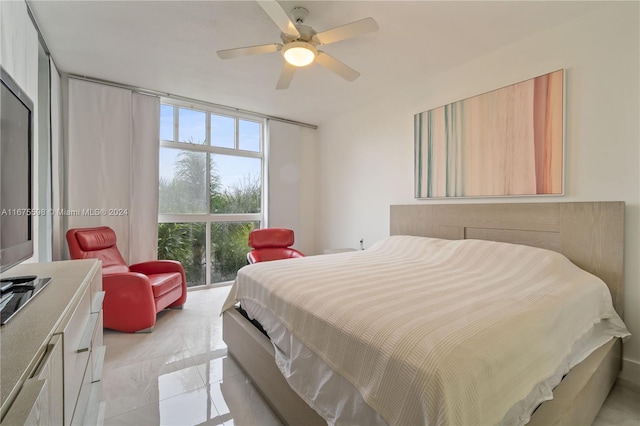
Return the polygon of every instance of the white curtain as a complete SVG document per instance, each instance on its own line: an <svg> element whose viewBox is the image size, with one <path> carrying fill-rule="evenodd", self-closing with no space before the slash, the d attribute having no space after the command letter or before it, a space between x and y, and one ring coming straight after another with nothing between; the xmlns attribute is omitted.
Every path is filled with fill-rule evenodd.
<svg viewBox="0 0 640 426"><path fill-rule="evenodd" d="M268 227L286 227L294 230L295 236L295 247L307 255L315 254L315 165L317 158L315 151L315 131L292 124L269 120L268 125L269 142L268 155Z"/></svg>
<svg viewBox="0 0 640 426"><path fill-rule="evenodd" d="M66 229L108 225L117 233L118 247L125 260L130 263L156 258L157 228L159 130L159 98L138 94L126 89L70 78L68 88L68 116L66 184L66 210L63 215Z"/></svg>
<svg viewBox="0 0 640 426"><path fill-rule="evenodd" d="M301 174L299 157L300 153L300 126L269 120L269 141L268 186L269 190L268 195L269 199L268 206L268 227L283 227L293 229L295 234L299 234L298 229L300 225L300 174ZM300 242L298 237L296 243Z"/></svg>
<svg viewBox="0 0 640 426"><path fill-rule="evenodd" d="M157 233L159 177L159 107L159 98L133 93L133 101L132 120L133 124L132 151L131 189L130 206L129 210L130 218L130 263L136 263L157 258Z"/></svg>

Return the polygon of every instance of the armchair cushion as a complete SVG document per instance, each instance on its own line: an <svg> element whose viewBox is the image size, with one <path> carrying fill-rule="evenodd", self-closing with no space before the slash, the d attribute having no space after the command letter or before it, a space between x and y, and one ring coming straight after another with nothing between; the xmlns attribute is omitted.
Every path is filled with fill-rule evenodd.
<svg viewBox="0 0 640 426"><path fill-rule="evenodd" d="M169 284L163 284L160 289L153 290L156 298L163 296L163 301L155 300L162 310L166 307L173 307L182 306L186 301L187 294L186 277L182 264L180 262L171 260L154 260L131 265L130 264L129 271L141 273L150 277L157 274L161 274L176 273L180 278L180 285L182 288L179 292L179 297L172 299L166 295L174 288ZM169 302L164 304L167 300Z"/></svg>
<svg viewBox="0 0 640 426"><path fill-rule="evenodd" d="M176 288L181 286L182 280L180 274L175 272L171 273L164 273L147 275L150 281L153 294L155 299L163 295Z"/></svg>

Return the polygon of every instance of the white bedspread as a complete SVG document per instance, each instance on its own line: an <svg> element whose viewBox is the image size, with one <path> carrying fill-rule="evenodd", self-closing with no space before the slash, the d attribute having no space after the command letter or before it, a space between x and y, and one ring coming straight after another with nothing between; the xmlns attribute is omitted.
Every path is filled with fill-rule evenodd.
<svg viewBox="0 0 640 426"><path fill-rule="evenodd" d="M526 424L533 408L551 397L551 390L571 367L612 336L624 337L629 333L613 309L608 289L599 279L581 270L557 253L530 247L474 240L454 241L401 236L386 239L363 251L253 264L241 269L222 310L230 308L239 300L249 300L274 314L296 338L357 388L365 401L391 425L434 424ZM593 348L585 348L584 343L593 332L595 324L602 333Z"/></svg>

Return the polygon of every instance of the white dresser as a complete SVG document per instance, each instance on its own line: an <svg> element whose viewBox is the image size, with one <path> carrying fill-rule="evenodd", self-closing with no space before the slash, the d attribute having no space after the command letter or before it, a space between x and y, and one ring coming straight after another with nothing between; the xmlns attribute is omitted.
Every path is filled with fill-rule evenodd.
<svg viewBox="0 0 640 426"><path fill-rule="evenodd" d="M52 281L47 285L0 329L0 396L1 400L0 425L92 425L103 424L104 408L101 377L105 351L102 327L102 302L104 295L102 288L101 263L97 260L74 260L68 261L17 265L2 276L36 275L40 278L51 277Z"/></svg>

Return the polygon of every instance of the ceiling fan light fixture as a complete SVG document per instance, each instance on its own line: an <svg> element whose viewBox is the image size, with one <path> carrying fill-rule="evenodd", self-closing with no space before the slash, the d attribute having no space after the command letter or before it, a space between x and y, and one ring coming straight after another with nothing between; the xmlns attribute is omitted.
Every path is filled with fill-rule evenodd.
<svg viewBox="0 0 640 426"><path fill-rule="evenodd" d="M313 62L318 52L312 44L305 42L292 42L285 45L282 49L283 56L288 63L297 67L303 67Z"/></svg>

